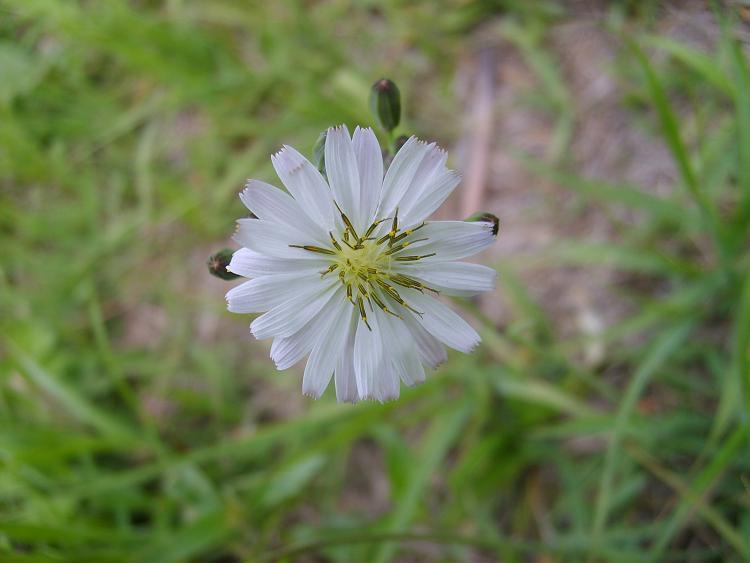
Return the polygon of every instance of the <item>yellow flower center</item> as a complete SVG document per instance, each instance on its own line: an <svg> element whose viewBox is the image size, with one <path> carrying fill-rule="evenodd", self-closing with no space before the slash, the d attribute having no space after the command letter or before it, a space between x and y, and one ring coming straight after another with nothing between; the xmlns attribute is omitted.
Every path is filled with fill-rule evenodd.
<svg viewBox="0 0 750 563"><path fill-rule="evenodd" d="M409 276L393 271L394 262L414 262L435 254L411 255L403 252L411 245L428 239L411 239L412 234L425 226L424 222L412 229L398 230L398 209L394 214L390 230L378 238L373 235L381 223L385 222L387 218L374 221L362 235L358 234L352 223L337 205L345 227L338 238L330 231L331 248L306 245L289 245L330 257L330 266L320 273L322 277L334 273L338 276L346 291L347 298L359 311L360 316L369 329L366 302L372 312L374 304L387 313L399 318L403 318L388 307L387 302L392 300L402 307L420 315L421 313L412 308L400 295L395 285L419 291L428 290L437 293L436 290Z"/></svg>

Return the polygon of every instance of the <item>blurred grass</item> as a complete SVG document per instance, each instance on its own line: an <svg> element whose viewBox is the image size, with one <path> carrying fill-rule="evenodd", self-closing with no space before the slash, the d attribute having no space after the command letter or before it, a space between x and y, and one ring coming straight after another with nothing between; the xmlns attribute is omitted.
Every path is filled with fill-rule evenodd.
<svg viewBox="0 0 750 563"><path fill-rule="evenodd" d="M491 560L737 561L750 559L750 360L749 212L750 206L750 96L747 60L725 12L717 52L709 55L650 33L649 10L613 2L613 32L630 37L616 69L642 126L665 140L680 173L679 185L665 198L644 188L584 178L564 162L574 125L573 103L544 35L565 8L553 2L337 2L144 1L1 0L0 13L0 559L12 561L243 561L270 560L390 561L406 557L450 561L483 555ZM486 343L472 356L455 355L439 373L395 403L349 406L301 401L295 374L275 375L262 345L250 342L245 319L223 315L224 284L207 278L202 260L225 239L241 209L235 194L245 176L273 179L267 156L283 141L310 148L320 130L333 122L370 123L365 96L371 80L386 73L402 85L411 119L404 128L450 142L461 125L449 87L467 37L475 26L493 15L505 18L500 34L515 46L539 80L541 105L555 116L556 134L545 161L519 155L529 168L571 190L587 205L634 208L639 221L621 227L617 244L567 240L548 258L586 268L609 267L653 280L653 289L627 288L637 306L632 316L604 335L610 353L596 369L579 361L585 338L563 340L510 266L502 265L500 291L511 304L510 323L500 331L470 302Z"/></svg>

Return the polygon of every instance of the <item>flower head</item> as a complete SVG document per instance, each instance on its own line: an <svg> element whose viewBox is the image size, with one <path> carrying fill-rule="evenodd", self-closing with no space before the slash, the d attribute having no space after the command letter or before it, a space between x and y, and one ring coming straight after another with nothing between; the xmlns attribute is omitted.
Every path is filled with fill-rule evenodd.
<svg viewBox="0 0 750 563"><path fill-rule="evenodd" d="M412 137L399 150L384 176L382 152L372 129L356 129L352 138L344 125L327 130L324 151L326 178L306 158L288 145L271 157L273 166L289 193L257 180L250 180L239 197L255 217L240 219L234 239L243 246L233 256L228 271L251 279L227 292L228 310L238 313L264 313L251 322L251 331L257 339L274 338L270 355L279 370L287 369L308 356L303 379L303 393L319 398L334 376L338 401L355 401L370 398L382 401L399 397L400 380L410 386L424 381L424 366L435 367L446 359L445 346L469 353L481 340L473 328L437 298L439 294L466 296L493 289L496 271L485 266L456 261L481 251L495 240L496 228L491 219L472 222L427 220L459 183L459 174L445 167L447 156L443 150Z"/></svg>

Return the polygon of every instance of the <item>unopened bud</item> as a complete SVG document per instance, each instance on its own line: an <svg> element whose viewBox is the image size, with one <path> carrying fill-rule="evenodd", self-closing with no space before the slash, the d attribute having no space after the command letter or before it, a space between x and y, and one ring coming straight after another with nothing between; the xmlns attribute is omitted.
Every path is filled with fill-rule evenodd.
<svg viewBox="0 0 750 563"><path fill-rule="evenodd" d="M464 220L470 222L485 222L492 223L493 226L492 229L493 236L497 236L499 229L499 219L496 215L486 212L476 212Z"/></svg>
<svg viewBox="0 0 750 563"><path fill-rule="evenodd" d="M370 96L370 109L383 129L389 132L393 131L399 125L401 107L399 90L394 82L384 78L379 80L372 86Z"/></svg>
<svg viewBox="0 0 750 563"><path fill-rule="evenodd" d="M325 163L325 146L327 135L327 131L322 131L318 137L313 148L313 162L322 175L326 176Z"/></svg>
<svg viewBox="0 0 750 563"><path fill-rule="evenodd" d="M231 280L241 277L227 270L227 268L234 252L232 249L226 248L209 257L207 264L210 273L215 276L224 280Z"/></svg>

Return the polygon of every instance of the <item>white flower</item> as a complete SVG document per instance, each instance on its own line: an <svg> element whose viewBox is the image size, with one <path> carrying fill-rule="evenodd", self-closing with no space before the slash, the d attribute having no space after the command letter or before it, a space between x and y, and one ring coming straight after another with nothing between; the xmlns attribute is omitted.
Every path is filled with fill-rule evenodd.
<svg viewBox="0 0 750 563"><path fill-rule="evenodd" d="M337 400L353 402L370 398L382 401L399 397L400 380L411 386L425 380L424 364L433 368L447 359L444 345L469 353L481 339L465 321L435 297L439 294L466 296L493 289L496 271L481 265L455 261L481 251L494 241L497 225L490 221L426 221L460 182L459 174L445 167L447 154L436 146L411 137L397 153L385 175L381 149L372 130L357 128L351 139L345 126L328 129L325 147L326 180L308 160L288 145L271 157L274 168L290 194L260 181L250 180L239 197L257 218L240 218L234 239L244 247L234 253L227 270L251 279L227 292L228 310L238 313L264 313L251 322L251 331L257 339L274 338L270 355L279 370L287 369L309 355L303 376L303 393L317 398L324 392L334 373Z"/></svg>

